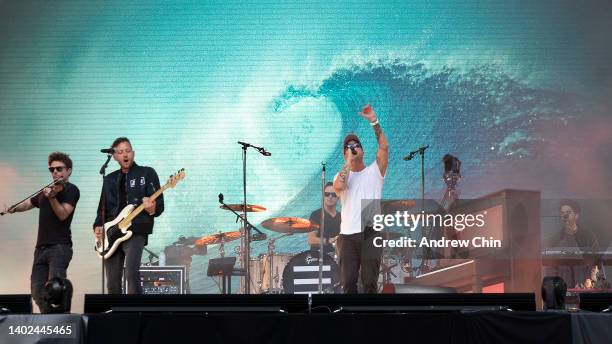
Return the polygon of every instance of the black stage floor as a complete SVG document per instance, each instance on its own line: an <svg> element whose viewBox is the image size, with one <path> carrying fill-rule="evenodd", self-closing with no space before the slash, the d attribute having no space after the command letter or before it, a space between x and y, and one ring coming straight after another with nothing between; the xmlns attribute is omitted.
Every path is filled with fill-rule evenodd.
<svg viewBox="0 0 612 344"><path fill-rule="evenodd" d="M425 295L315 296L311 298L304 296L263 295L257 296L204 295L158 296L147 295L131 296L88 295L85 299L86 314L0 314L0 343L87 343L92 344L147 343L310 343L402 343L418 341L424 343L612 343L612 315L607 313L584 312L547 312L535 311L533 294L498 295L452 294ZM72 329L70 335L58 333L45 334L44 329L68 328ZM27 334L23 331L34 328L39 330Z"/></svg>

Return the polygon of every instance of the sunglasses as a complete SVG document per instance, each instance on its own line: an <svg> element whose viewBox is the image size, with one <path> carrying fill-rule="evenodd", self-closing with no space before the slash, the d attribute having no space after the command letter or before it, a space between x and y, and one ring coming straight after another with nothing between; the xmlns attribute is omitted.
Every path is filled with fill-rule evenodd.
<svg viewBox="0 0 612 344"><path fill-rule="evenodd" d="M57 166L59 167L49 167L48 169L50 173L52 173L56 170L61 173L62 172L63 172L66 167L62 166Z"/></svg>
<svg viewBox="0 0 612 344"><path fill-rule="evenodd" d="M360 143L356 143L354 144L350 144L345 146L345 149L351 149L358 148L362 148L361 144Z"/></svg>
<svg viewBox="0 0 612 344"><path fill-rule="evenodd" d="M325 197L337 197L336 193L332 192L324 192Z"/></svg>

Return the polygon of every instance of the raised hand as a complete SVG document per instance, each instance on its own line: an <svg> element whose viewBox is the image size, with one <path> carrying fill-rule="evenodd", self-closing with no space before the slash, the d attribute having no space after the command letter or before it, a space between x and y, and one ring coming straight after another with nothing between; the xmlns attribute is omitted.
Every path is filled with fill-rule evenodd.
<svg viewBox="0 0 612 344"><path fill-rule="evenodd" d="M376 113L375 112L370 104L368 104L364 106L362 110L359 114L371 123L375 122L377 119Z"/></svg>

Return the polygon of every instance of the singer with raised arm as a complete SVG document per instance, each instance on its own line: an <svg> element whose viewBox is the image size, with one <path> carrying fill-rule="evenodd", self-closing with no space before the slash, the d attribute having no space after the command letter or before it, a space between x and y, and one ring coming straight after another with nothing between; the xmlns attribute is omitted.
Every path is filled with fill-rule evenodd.
<svg viewBox="0 0 612 344"><path fill-rule="evenodd" d="M389 145L375 112L370 105L366 105L359 114L371 124L377 140L378 147L376 158L370 165L366 166L364 160L364 151L358 136L354 134L348 134L343 141L343 152L345 163L341 170L334 177L333 187L341 202L341 227L337 242L337 248L339 252L339 258L341 281L344 293L358 293L357 283L361 270L361 282L364 293L376 293L380 265L381 249L374 247L372 241L376 233L367 223L362 223L362 200L380 200L388 163Z"/></svg>
<svg viewBox="0 0 612 344"><path fill-rule="evenodd" d="M73 255L71 235L71 224L76 206L80 196L79 189L69 181L72 170L72 161L66 153L55 152L48 155L48 166L53 182L27 199L11 207L5 207L4 213L25 212L35 207L39 208L39 219L37 239L33 262L31 277L31 294L41 313L45 313L49 311L43 299L44 287L47 281L56 277L66 278L68 267Z"/></svg>
<svg viewBox="0 0 612 344"><path fill-rule="evenodd" d="M95 237L98 242L103 240L103 225L119 216L120 212L129 204L144 206L144 210L133 219L130 227L131 235L128 240L123 241L115 252L103 262L106 271L108 294L120 294L122 290L122 280L124 264L127 284L127 293L132 294L142 294L140 275L140 269L142 253L148 241L148 235L152 234L154 223L154 218L162 214L164 207L163 194L153 201L148 198L161 188L158 176L154 168L137 165L134 160L135 153L128 138L119 136L112 144L113 159L118 163L120 168L106 176L103 183L97 214L93 227Z"/></svg>

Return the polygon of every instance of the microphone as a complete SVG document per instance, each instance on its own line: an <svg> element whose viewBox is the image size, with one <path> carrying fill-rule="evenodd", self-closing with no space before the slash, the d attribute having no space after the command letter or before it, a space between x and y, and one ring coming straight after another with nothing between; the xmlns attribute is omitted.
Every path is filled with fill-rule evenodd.
<svg viewBox="0 0 612 344"><path fill-rule="evenodd" d="M412 159L417 153L423 155L426 149L429 148L429 145L425 145L427 146L423 146L414 151L410 152L408 156L404 157L403 159L407 161Z"/></svg>
<svg viewBox="0 0 612 344"><path fill-rule="evenodd" d="M115 153L115 149L113 148L108 148L104 149L101 149L100 152L108 154L113 154Z"/></svg>
<svg viewBox="0 0 612 344"><path fill-rule="evenodd" d="M223 204L224 199L224 195L221 193L218 195L219 203Z"/></svg>
<svg viewBox="0 0 612 344"><path fill-rule="evenodd" d="M242 145L244 150L245 148L251 147L257 150L261 154L265 156L271 156L271 153L265 150L265 148L256 146L246 142L238 141L238 144Z"/></svg>

